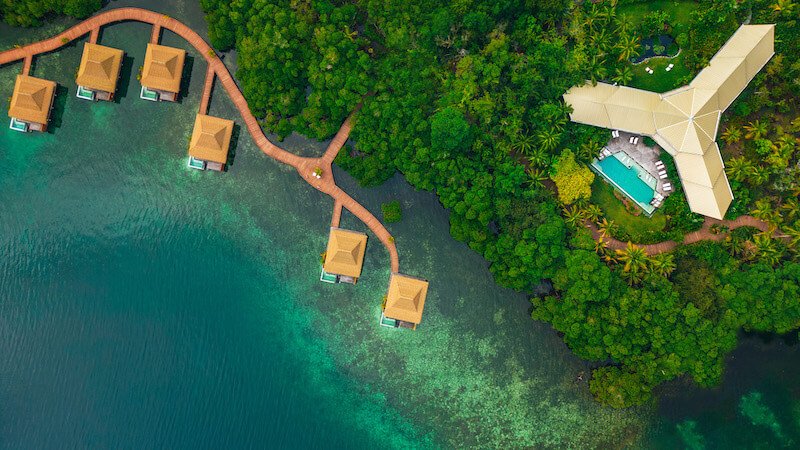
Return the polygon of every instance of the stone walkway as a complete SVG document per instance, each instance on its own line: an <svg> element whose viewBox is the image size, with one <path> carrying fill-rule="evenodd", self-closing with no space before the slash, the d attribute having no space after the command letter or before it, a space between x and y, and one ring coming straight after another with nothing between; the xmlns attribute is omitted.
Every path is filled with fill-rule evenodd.
<svg viewBox="0 0 800 450"><path fill-rule="evenodd" d="M340 205L348 210L363 222L381 241L389 253L392 272L399 272L399 259L394 240L386 228L373 214L337 186L332 174L332 162L341 147L346 141L350 133L352 116L346 120L321 158L304 158L286 151L268 140L255 117L251 113L248 105L227 67L222 63L213 49L205 40L189 27L175 19L159 13L139 8L119 8L101 13L79 23L54 37L34 43L0 52L0 66L20 60L26 60L25 66L29 67L29 61L33 56L54 51L87 34L97 34L102 26L117 22L128 21L135 21L154 25L150 41L157 42L162 28L172 31L187 41L209 65L208 73L213 73L231 98L256 144L264 154L285 164L293 166L305 181L318 190L331 196L336 206ZM316 168L322 169L322 176L318 179L314 174Z"/></svg>

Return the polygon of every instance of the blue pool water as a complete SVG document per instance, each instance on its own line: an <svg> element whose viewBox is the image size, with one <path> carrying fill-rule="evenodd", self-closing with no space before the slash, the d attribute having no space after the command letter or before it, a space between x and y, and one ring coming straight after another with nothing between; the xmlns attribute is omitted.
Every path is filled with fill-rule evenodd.
<svg viewBox="0 0 800 450"><path fill-rule="evenodd" d="M654 190L638 176L639 172L635 166L630 168L626 166L613 155L595 163L595 166L599 168L601 173L627 195L635 201L642 207L646 209L654 195Z"/></svg>

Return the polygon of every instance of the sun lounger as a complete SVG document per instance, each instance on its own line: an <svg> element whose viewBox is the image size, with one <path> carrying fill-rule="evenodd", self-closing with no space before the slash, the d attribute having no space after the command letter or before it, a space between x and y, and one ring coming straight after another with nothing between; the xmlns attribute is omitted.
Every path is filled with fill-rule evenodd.
<svg viewBox="0 0 800 450"><path fill-rule="evenodd" d="M660 174L659 177L661 179L666 179L668 178L668 174L664 173L665 174Z"/></svg>
<svg viewBox="0 0 800 450"><path fill-rule="evenodd" d="M633 144L634 138L632 135L629 139L629 143Z"/></svg>
<svg viewBox="0 0 800 450"><path fill-rule="evenodd" d="M672 188L668 186L666 186L662 189L666 192L668 192L672 190Z"/></svg>
<svg viewBox="0 0 800 450"><path fill-rule="evenodd" d="M612 155L611 151L607 148L603 148L603 149L602 153L606 156L610 156Z"/></svg>
<svg viewBox="0 0 800 450"><path fill-rule="evenodd" d="M635 137L633 143L634 144L638 144L639 140L639 137Z"/></svg>
<svg viewBox="0 0 800 450"><path fill-rule="evenodd" d="M606 156L601 153L599 155L598 153L597 159L599 160L603 160L605 157Z"/></svg>

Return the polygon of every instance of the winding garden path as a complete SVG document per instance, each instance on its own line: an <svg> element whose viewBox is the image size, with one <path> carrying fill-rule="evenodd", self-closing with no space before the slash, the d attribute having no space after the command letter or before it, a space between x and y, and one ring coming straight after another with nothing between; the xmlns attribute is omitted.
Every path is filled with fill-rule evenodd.
<svg viewBox="0 0 800 450"><path fill-rule="evenodd" d="M329 195L334 199L335 209L344 207L366 224L389 251L392 272L399 272L399 259L394 240L382 223L370 212L337 185L332 174L332 162L337 152L346 141L351 130L351 116L346 120L321 158L305 158L291 153L275 145L267 139L231 74L211 46L206 43L204 39L189 27L175 19L165 15L144 9L127 7L107 11L87 19L51 38L27 45L0 52L0 66L20 60L25 60L24 67L28 67L33 56L53 51L84 35L96 36L102 26L116 22L133 21L153 24L153 39L157 39L161 29L169 30L186 40L208 63L207 81L213 74L231 98L256 144L264 154L283 163L294 167L304 180L318 190ZM323 175L318 179L313 173L320 168Z"/></svg>
<svg viewBox="0 0 800 450"><path fill-rule="evenodd" d="M751 216L744 215L734 220L720 220L707 217L701 229L691 233L686 234L681 244L691 244L706 240L713 241L722 241L727 235L723 233L713 233L710 228L714 225L725 226L732 230L740 227L747 226L756 228L763 232L770 230L768 224ZM595 224L591 223L586 225L595 240L602 238L610 250L621 250L627 248L627 242L621 241L609 236L604 236ZM639 247L643 248L647 254L652 255L672 251L680 244L671 240L658 243L650 244L634 244ZM774 237L782 238L778 231L774 231Z"/></svg>

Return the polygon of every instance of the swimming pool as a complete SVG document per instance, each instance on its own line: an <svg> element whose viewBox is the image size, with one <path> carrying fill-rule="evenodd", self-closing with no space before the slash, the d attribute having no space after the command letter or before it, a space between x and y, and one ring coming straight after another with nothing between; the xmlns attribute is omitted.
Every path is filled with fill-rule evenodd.
<svg viewBox="0 0 800 450"><path fill-rule="evenodd" d="M655 188L642 179L653 180L652 176L636 163L624 154L617 153L602 160L594 160L591 165L599 174L634 202L650 216L656 209L649 203L654 198ZM617 155L625 157L627 164L624 164Z"/></svg>

